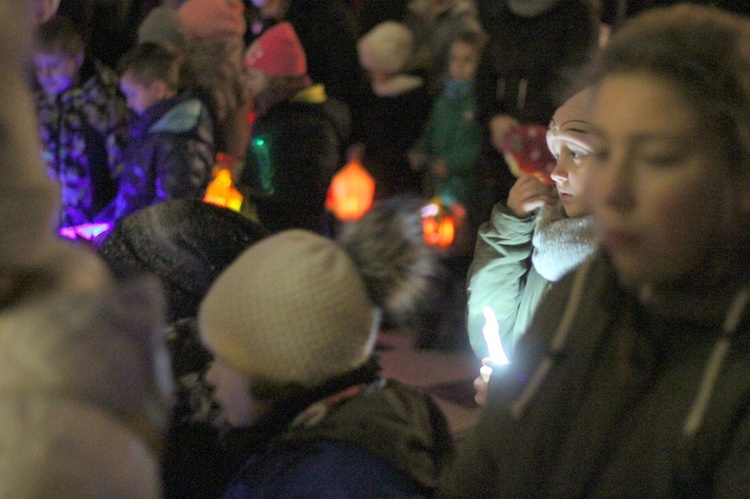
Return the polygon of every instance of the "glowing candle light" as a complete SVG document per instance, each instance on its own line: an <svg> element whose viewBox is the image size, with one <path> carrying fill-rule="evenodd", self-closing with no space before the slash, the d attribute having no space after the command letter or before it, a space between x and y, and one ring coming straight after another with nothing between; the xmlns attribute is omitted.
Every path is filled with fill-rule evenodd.
<svg viewBox="0 0 750 499"><path fill-rule="evenodd" d="M499 326L494 312L491 307L484 307L483 312L485 319L485 324L482 331L488 348L490 362L495 365L505 365L510 363L504 351L500 337L499 330ZM480 369L480 374L486 382L492 372L492 367L488 365L483 365Z"/></svg>

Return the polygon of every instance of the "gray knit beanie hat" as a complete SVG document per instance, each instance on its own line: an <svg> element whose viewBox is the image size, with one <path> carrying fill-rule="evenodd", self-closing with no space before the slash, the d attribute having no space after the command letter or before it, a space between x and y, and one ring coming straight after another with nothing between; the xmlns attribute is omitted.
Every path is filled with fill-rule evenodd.
<svg viewBox="0 0 750 499"><path fill-rule="evenodd" d="M260 378L279 383L293 383L313 387L332 377L345 373L363 364L371 353L375 340L373 324L375 310L355 265L341 247L331 240L307 231L289 230L260 241L240 256L217 280L208 292L199 312L199 321L204 342L213 353L226 361L235 369L250 378Z"/></svg>

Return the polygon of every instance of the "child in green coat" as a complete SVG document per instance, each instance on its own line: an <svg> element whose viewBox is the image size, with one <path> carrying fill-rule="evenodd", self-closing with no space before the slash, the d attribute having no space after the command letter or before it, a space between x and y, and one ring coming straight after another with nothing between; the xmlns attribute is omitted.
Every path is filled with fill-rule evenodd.
<svg viewBox="0 0 750 499"><path fill-rule="evenodd" d="M460 204L471 213L477 205L476 161L479 150L481 130L475 115L476 103L474 93L474 80L479 59L486 37L482 32L469 31L459 33L451 44L449 55L449 75L442 93L434 102L430 117L420 138L408 155L413 169L426 172L424 193L430 197L439 197L445 205Z"/></svg>

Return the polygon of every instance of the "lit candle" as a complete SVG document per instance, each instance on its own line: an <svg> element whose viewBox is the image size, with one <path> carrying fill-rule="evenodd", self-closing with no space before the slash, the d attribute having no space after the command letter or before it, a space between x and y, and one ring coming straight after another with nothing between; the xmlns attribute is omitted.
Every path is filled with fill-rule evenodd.
<svg viewBox="0 0 750 499"><path fill-rule="evenodd" d="M490 362L494 365L503 365L510 363L504 351L500 337L499 330L499 326L494 312L491 307L484 307L483 312L485 319L485 324L482 331L488 348ZM488 365L483 365L480 369L480 374L485 381L488 381L489 377L492 372L492 367Z"/></svg>

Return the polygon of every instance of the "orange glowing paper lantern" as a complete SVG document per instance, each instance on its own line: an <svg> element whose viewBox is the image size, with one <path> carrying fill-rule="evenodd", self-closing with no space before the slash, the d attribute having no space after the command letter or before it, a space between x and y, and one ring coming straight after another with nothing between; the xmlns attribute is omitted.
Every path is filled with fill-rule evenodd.
<svg viewBox="0 0 750 499"><path fill-rule="evenodd" d="M348 163L333 177L327 193L326 207L341 221L355 221L362 217L372 206L375 189L375 182L373 178L362 166L359 161L353 160Z"/></svg>
<svg viewBox="0 0 750 499"><path fill-rule="evenodd" d="M243 200L243 196L234 186L232 178L232 170L236 169L236 160L227 154L221 153L217 153L217 162L213 169L213 179L207 187L203 200L207 203L229 208L235 211L240 212Z"/></svg>
<svg viewBox="0 0 750 499"><path fill-rule="evenodd" d="M448 248L454 241L456 229L455 222L452 211L445 206L439 199L434 199L422 208L421 214L422 218L423 236L426 243L435 246L442 248Z"/></svg>

